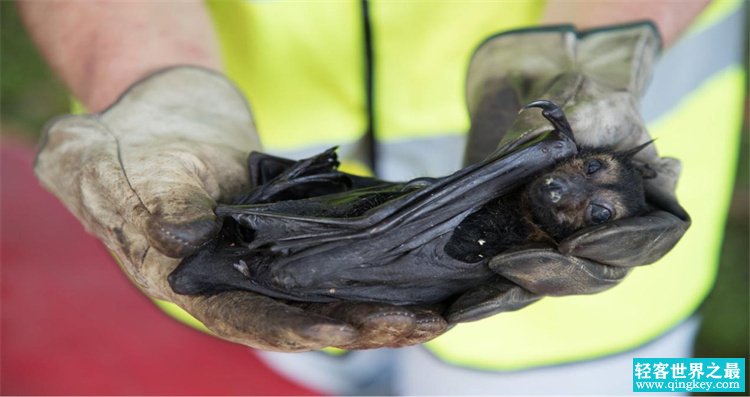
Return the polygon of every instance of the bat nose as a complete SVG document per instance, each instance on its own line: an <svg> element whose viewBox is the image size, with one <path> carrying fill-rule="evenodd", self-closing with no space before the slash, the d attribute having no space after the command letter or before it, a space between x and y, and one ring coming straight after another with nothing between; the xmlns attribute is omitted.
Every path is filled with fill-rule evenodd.
<svg viewBox="0 0 750 397"><path fill-rule="evenodd" d="M551 175L544 178L541 190L542 200L551 205L557 208L576 208L586 199L585 182L576 176L562 175Z"/></svg>
<svg viewBox="0 0 750 397"><path fill-rule="evenodd" d="M553 177L547 185L547 190L552 191L564 192L568 190L567 184L558 179L555 179Z"/></svg>
<svg viewBox="0 0 750 397"><path fill-rule="evenodd" d="M544 180L544 190L546 197L551 203L556 204L565 196L567 195L569 189L568 187L568 183L558 178L549 177Z"/></svg>

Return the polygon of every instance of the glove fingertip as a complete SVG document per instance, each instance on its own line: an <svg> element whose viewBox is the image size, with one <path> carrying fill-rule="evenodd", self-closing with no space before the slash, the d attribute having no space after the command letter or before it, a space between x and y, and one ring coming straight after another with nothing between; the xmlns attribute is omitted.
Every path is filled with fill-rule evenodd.
<svg viewBox="0 0 750 397"><path fill-rule="evenodd" d="M562 254L590 259L605 264L616 266L630 267L651 264L667 254L677 243L689 227L689 223L683 221L670 212L656 211L637 218L630 218L593 228L579 234L575 234L568 239L560 243L559 250Z"/></svg>
<svg viewBox="0 0 750 397"><path fill-rule="evenodd" d="M412 333L400 341L400 346L408 346L423 343L433 339L446 332L449 328L449 324L442 314L444 310L438 305L433 307L410 307L410 309L415 315L415 328Z"/></svg>
<svg viewBox="0 0 750 397"><path fill-rule="evenodd" d="M568 295L591 294L605 290L619 283L629 273L629 268L603 265L586 259L573 256L564 256L552 249L534 249L505 254L495 257L489 265L492 270L526 290L536 295L563 296Z"/></svg>
<svg viewBox="0 0 750 397"><path fill-rule="evenodd" d="M403 345L403 340L413 334L417 326L416 314L405 308L388 305L365 303L344 304L335 303L321 307L325 313L329 316L349 324L357 329L358 335L357 339L352 342L333 345L337 347L347 349L365 349L385 347L397 347Z"/></svg>
<svg viewBox="0 0 750 397"><path fill-rule="evenodd" d="M331 322L323 322L306 327L298 331L298 335L313 344L318 344L320 348L331 346L339 346L349 344L355 342L359 336L359 332L351 326L342 322L336 322L326 319Z"/></svg>
<svg viewBox="0 0 750 397"><path fill-rule="evenodd" d="M152 217L148 219L146 226L146 231L152 246L165 255L174 258L182 258L194 252L218 233L221 227L221 223L215 216L206 216L180 223L175 223L167 222L157 217Z"/></svg>
<svg viewBox="0 0 750 397"><path fill-rule="evenodd" d="M447 318L449 324L477 321L491 316L498 313L518 310L531 304L541 299L541 296L530 292L519 286L501 279L468 291L459 297L449 308Z"/></svg>
<svg viewBox="0 0 750 397"><path fill-rule="evenodd" d="M417 318L415 331L410 335L409 339L422 341L431 339L441 334L447 330L448 326L447 320L439 316L434 316L427 318Z"/></svg>

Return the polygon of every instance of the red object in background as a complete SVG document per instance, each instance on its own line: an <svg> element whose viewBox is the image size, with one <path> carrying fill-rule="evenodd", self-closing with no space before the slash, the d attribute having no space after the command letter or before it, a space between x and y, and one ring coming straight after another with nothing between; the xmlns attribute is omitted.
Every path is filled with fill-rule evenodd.
<svg viewBox="0 0 750 397"><path fill-rule="evenodd" d="M183 325L165 315L133 286L99 242L87 233L62 204L40 186L32 171L33 150L29 144L9 143L6 137L0 151L0 165L2 188L2 241L0 247L2 258L2 333L0 337L0 394L31 395L179 394L308 395L315 393L283 378L264 365L249 348L217 339Z"/></svg>

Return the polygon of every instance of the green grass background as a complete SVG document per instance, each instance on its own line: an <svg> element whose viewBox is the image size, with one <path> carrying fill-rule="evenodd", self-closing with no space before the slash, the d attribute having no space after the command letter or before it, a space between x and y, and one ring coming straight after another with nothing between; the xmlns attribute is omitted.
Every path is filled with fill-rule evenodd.
<svg viewBox="0 0 750 397"><path fill-rule="evenodd" d="M748 284L750 261L748 252L750 208L748 156L748 118L746 112L741 152L733 198L726 226L719 273L714 289L699 311L703 321L696 343L696 357L749 357L748 317L750 313L750 289ZM64 88L42 60L22 26L13 2L0 0L0 125L1 137L12 135L35 141L44 123L53 116L67 112L69 107L68 96Z"/></svg>

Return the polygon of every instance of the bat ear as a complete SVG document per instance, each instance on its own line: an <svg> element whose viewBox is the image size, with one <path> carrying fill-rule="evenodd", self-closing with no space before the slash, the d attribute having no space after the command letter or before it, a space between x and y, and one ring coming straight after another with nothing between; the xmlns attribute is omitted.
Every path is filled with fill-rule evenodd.
<svg viewBox="0 0 750 397"><path fill-rule="evenodd" d="M628 160L630 160L639 152L654 142L654 138L644 143L633 148L632 148L620 153L622 157Z"/></svg>
<svg viewBox="0 0 750 397"><path fill-rule="evenodd" d="M634 160L634 156L642 150L652 144L654 141L653 139L646 142L635 147L619 153L622 159L631 163L638 170L641 175L643 179L651 179L656 177L657 175L656 171L653 169L646 163Z"/></svg>

